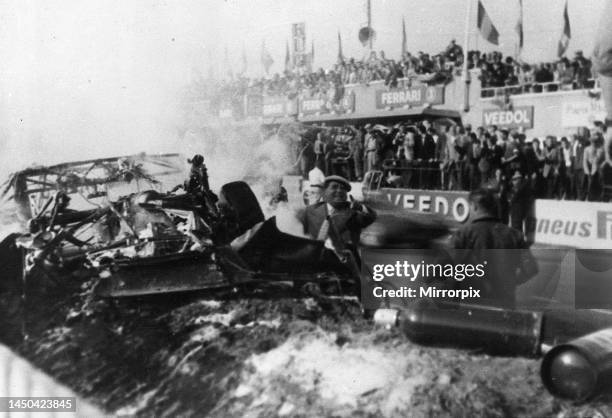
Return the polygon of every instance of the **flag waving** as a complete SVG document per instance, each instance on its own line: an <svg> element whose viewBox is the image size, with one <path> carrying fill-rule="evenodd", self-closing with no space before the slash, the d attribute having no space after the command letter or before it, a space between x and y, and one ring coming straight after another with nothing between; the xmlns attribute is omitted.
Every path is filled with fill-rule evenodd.
<svg viewBox="0 0 612 418"><path fill-rule="evenodd" d="M565 53L569 45L569 42L571 38L570 21L569 23L568 7L567 0L566 1L564 11L564 25L563 32L559 41L558 46L558 57L562 57Z"/></svg>
<svg viewBox="0 0 612 418"><path fill-rule="evenodd" d="M402 57L404 56L407 50L407 41L406 34L405 21L403 17L402 19L402 42L401 51Z"/></svg>
<svg viewBox="0 0 612 418"><path fill-rule="evenodd" d="M344 60L342 49L342 44L340 32L338 30L338 62L343 62Z"/></svg>
<svg viewBox="0 0 612 418"><path fill-rule="evenodd" d="M267 75L269 72L270 68L274 62L274 61L271 55L265 46L265 41L263 41L262 44L261 61Z"/></svg>
<svg viewBox="0 0 612 418"><path fill-rule="evenodd" d="M477 22L478 28L485 39L489 42L495 45L498 45L499 32L497 31L480 0L479 0L478 5Z"/></svg>

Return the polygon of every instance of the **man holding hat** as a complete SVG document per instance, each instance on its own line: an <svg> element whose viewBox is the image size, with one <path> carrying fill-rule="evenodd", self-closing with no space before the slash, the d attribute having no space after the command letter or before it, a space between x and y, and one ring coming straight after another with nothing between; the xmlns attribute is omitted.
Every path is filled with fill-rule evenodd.
<svg viewBox="0 0 612 418"><path fill-rule="evenodd" d="M329 228L333 226L345 243L357 244L362 229L373 223L376 218L376 213L371 209L348 198L348 193L351 189L350 183L345 178L335 175L324 178L322 201L309 206L305 210L302 217L302 221L305 233L314 239L325 241L329 238Z"/></svg>

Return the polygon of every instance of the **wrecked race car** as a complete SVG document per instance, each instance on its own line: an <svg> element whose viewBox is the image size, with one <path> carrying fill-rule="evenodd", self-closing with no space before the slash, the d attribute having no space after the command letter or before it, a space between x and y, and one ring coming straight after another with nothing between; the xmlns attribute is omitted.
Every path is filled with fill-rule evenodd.
<svg viewBox="0 0 612 418"><path fill-rule="evenodd" d="M152 163L153 168L164 168L160 175L175 175L182 172L167 159L176 159L176 154L156 157L137 156L88 161L42 168L28 169L13 175L4 191L14 190L13 199L21 208L21 213L28 216L28 233L10 235L1 243L3 263L15 265L12 282L13 292L25 295L34 287L38 290L66 282L68 276L81 283L92 282L91 293L103 297L128 297L181 292L204 291L284 283L298 288L307 283L317 284L308 288L312 291L359 294L360 285L358 255L345 248L340 237L332 237L335 249L330 252L321 242L284 233L277 228L275 218L265 219L257 199L248 185L240 181L226 184L220 189L218 202L214 194L194 192L179 194L161 191L162 187L171 183L160 178L142 162ZM111 188L125 191L135 184L137 191L114 198L109 197ZM140 190L143 182L158 189ZM86 202L90 207L82 208Z"/></svg>

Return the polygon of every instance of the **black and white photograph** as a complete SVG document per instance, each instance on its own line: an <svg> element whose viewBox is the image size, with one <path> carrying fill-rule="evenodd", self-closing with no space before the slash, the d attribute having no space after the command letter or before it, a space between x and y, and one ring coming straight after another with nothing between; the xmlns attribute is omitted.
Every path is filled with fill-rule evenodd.
<svg viewBox="0 0 612 418"><path fill-rule="evenodd" d="M0 417L357 417L612 418L612 0L129 0L0 0Z"/></svg>

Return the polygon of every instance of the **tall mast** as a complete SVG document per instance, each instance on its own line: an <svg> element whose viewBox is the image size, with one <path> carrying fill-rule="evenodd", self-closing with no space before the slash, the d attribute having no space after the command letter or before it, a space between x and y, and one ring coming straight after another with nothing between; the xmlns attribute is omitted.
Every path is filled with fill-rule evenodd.
<svg viewBox="0 0 612 418"><path fill-rule="evenodd" d="M369 36L369 41L368 39L370 52L371 52L372 48L373 48L371 32L371 0L367 0L367 24Z"/></svg>
<svg viewBox="0 0 612 418"><path fill-rule="evenodd" d="M464 38L464 44L463 49L464 57L462 73L463 73L463 81L465 82L464 101L464 111L468 113L470 109L469 98L469 92L470 84L471 80L468 68L468 53L469 49L470 27L472 11L472 6L473 0L466 0L467 3L466 8L465 29Z"/></svg>

